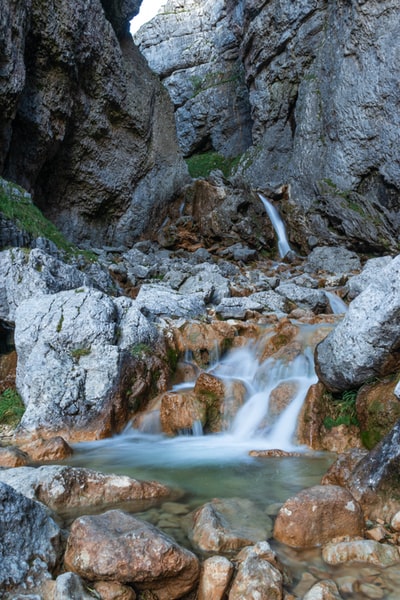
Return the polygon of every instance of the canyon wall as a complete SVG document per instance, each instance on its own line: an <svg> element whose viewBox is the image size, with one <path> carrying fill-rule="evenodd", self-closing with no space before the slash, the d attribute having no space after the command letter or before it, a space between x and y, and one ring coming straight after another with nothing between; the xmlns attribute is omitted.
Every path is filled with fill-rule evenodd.
<svg viewBox="0 0 400 600"><path fill-rule="evenodd" d="M20 184L33 194L34 201L53 222L71 239L79 243L130 245L150 223L162 205L166 204L189 177L177 145L172 105L168 95L148 66L129 35L129 21L138 11L141 0L77 0L73 3L57 0L51 3L41 0L4 0L0 12L0 175Z"/></svg>
<svg viewBox="0 0 400 600"><path fill-rule="evenodd" d="M179 140L185 153L190 154L211 148L229 156L241 152L248 142L251 123L252 146L243 155L234 180L235 185L262 189L278 200L287 221L292 241L305 251L320 243L344 244L359 251L376 252L397 251L400 228L400 145L398 141L400 122L398 83L400 76L399 46L400 22L397 0L303 0L299 2L284 0L199 1L170 0L152 23L142 28L136 38L151 66L159 73L174 101ZM246 130L246 142L240 147L221 140L221 128L226 132ZM214 72L230 74L227 63L240 75L224 87L214 81ZM238 95L246 100L233 116L217 101L224 94L225 107L235 105Z"/></svg>

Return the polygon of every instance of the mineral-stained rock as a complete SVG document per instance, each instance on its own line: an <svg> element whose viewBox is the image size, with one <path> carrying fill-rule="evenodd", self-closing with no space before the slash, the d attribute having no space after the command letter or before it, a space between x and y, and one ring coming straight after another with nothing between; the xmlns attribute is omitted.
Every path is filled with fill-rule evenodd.
<svg viewBox="0 0 400 600"><path fill-rule="evenodd" d="M242 600L243 598L265 600L281 600L283 597L283 589L282 585L283 579L274 553L267 542L262 542L244 549L243 549L235 559L240 563L228 596L229 600Z"/></svg>
<svg viewBox="0 0 400 600"><path fill-rule="evenodd" d="M90 581L115 581L134 584L137 589L154 591L160 600L172 600L182 597L193 588L199 575L199 564L197 558L189 551L180 547L170 538L152 526L118 510L113 510L97 516L87 516L77 519L72 525L65 555L65 566Z"/></svg>
<svg viewBox="0 0 400 600"><path fill-rule="evenodd" d="M195 394L191 392L186 393L168 392L162 396L160 411L160 418L162 431L168 435L176 435L180 432L185 431L190 431L195 429L197 423L203 426L206 421L206 406L197 400Z"/></svg>
<svg viewBox="0 0 400 600"><path fill-rule="evenodd" d="M347 490L338 486L328 485L330 486L316 486L302 491L286 501L280 510L275 522L273 535L278 540L290 546L303 548L320 546L337 537L349 535L353 536L362 535L364 528L363 514L358 503Z"/></svg>
<svg viewBox="0 0 400 600"><path fill-rule="evenodd" d="M93 587L100 596L102 600L135 600L137 596L135 592L132 587L115 582L109 581L102 581L94 583Z"/></svg>
<svg viewBox="0 0 400 600"><path fill-rule="evenodd" d="M35 296L20 305L16 317L15 343L18 355L17 385L26 407L18 432L20 439L28 432L36 432L46 438L61 435L66 439L88 439L102 437L122 428L126 424L128 408L124 390L128 383L126 379L133 368L132 353L137 344L153 344L158 334L131 299L121 297L114 300L102 293L85 288L78 289L45 296Z"/></svg>
<svg viewBox="0 0 400 600"><path fill-rule="evenodd" d="M352 301L342 322L317 346L315 357L317 371L320 379L329 389L339 391L356 388L372 377L381 377L395 371L400 365L399 345L400 333L400 256L397 257L381 270L379 279L370 284L359 296Z"/></svg>
<svg viewBox="0 0 400 600"><path fill-rule="evenodd" d="M357 395L356 408L362 439L364 444L368 449L372 449L392 428L400 417L400 402L393 392L396 384L392 377L387 380L381 380L371 384L367 384L362 387Z"/></svg>
<svg viewBox="0 0 400 600"><path fill-rule="evenodd" d="M333 580L323 580L313 585L311 589L304 595L303 600L341 600L342 598L339 592L338 588L336 584Z"/></svg>
<svg viewBox="0 0 400 600"><path fill-rule="evenodd" d="M153 481L139 481L125 476L107 475L91 470L77 467L43 466L38 468L24 467L0 471L0 481L4 482L29 498L39 501L55 511L65 512L76 509L81 511L86 508L111 505L122 502L137 502L138 506L151 500L170 496L171 490L165 486Z"/></svg>
<svg viewBox="0 0 400 600"><path fill-rule="evenodd" d="M269 536L272 524L270 518L257 509L251 501L244 499L233 499L216 499L206 504L190 515L188 522L189 540L202 551L231 553L255 542L262 540Z"/></svg>
<svg viewBox="0 0 400 600"><path fill-rule="evenodd" d="M73 450L65 440L60 436L56 436L47 440L40 439L36 439L26 444L21 444L21 449L29 455L30 459L34 461L41 461L39 462L62 460L68 458L73 454Z"/></svg>
<svg viewBox="0 0 400 600"><path fill-rule="evenodd" d="M377 566L386 567L396 564L400 564L400 553L397 547L386 544L382 544L373 540L350 540L352 541L333 542L326 545L322 550L322 556L325 562L331 565L335 565L354 562L357 563L366 563Z"/></svg>
<svg viewBox="0 0 400 600"><path fill-rule="evenodd" d="M226 558L222 556L213 556L203 561L198 594L198 600L222 600L224 597L234 570L233 564Z"/></svg>
<svg viewBox="0 0 400 600"><path fill-rule="evenodd" d="M1 532L0 549L1 558L0 569L0 586L3 593L10 592L9 597L13 597L12 592L31 589L50 577L61 558L62 548L62 536L59 528L42 505L27 498L8 485L0 483L0 501L2 509L0 513L0 528Z"/></svg>
<svg viewBox="0 0 400 600"><path fill-rule="evenodd" d="M25 466L29 463L29 457L27 453L13 446L7 447L0 447L0 467L5 468L9 468Z"/></svg>

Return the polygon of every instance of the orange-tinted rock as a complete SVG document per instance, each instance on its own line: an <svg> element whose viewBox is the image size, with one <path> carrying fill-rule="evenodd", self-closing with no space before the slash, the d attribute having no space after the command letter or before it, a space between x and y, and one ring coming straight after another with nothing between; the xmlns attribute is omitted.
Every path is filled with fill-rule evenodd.
<svg viewBox="0 0 400 600"><path fill-rule="evenodd" d="M198 600L223 600L224 597L234 570L233 564L226 558L222 556L214 556L205 560L202 566L198 595Z"/></svg>
<svg viewBox="0 0 400 600"><path fill-rule="evenodd" d="M346 487L352 472L360 461L367 455L367 450L355 449L354 450L350 450L340 455L337 459L331 466L323 477L321 483L325 485L328 484L336 485Z"/></svg>
<svg viewBox="0 0 400 600"><path fill-rule="evenodd" d="M282 350L294 341L299 331L299 327L295 325L286 317L281 319L275 329L275 333L267 341L264 347L261 358L261 362L281 351L282 354ZM287 349L285 354L293 354L296 356L301 350L301 346L294 345L290 353Z"/></svg>
<svg viewBox="0 0 400 600"><path fill-rule="evenodd" d="M206 409L205 405L198 401L193 392L181 393L168 392L162 396L160 411L160 418L162 431L168 435L175 435L184 430L191 430L196 423L200 423L204 425L206 418Z"/></svg>
<svg viewBox="0 0 400 600"><path fill-rule="evenodd" d="M338 486L327 485L325 486L316 486L302 491L286 501L280 510L276 519L273 534L275 539L292 547L305 548L321 546L333 539L343 536L358 536L363 534L364 528L364 523L362 511L358 503L349 491Z"/></svg>
<svg viewBox="0 0 400 600"><path fill-rule="evenodd" d="M225 385L221 380L214 376L208 373L201 373L196 382L194 389L195 395L203 395L209 397L213 400L223 400L225 396Z"/></svg>
<svg viewBox="0 0 400 600"><path fill-rule="evenodd" d="M67 544L65 556L65 567L90 581L115 581L134 585L135 589L155 591L158 600L172 600L180 598L192 590L198 579L199 573L199 563L197 558L189 551L177 545L173 540L151 525L119 510L113 510L100 515L82 517L73 522Z"/></svg>
<svg viewBox="0 0 400 600"><path fill-rule="evenodd" d="M8 468L19 467L29 464L29 455L16 447L12 446L7 447L0 447L0 467Z"/></svg>
<svg viewBox="0 0 400 600"><path fill-rule="evenodd" d="M282 382L272 390L269 400L267 418L267 424L272 425L278 417L291 402L296 392L298 387L295 382Z"/></svg>
<svg viewBox="0 0 400 600"><path fill-rule="evenodd" d="M100 595L101 600L135 600L137 596L135 592L132 587L119 583L115 581L100 581L94 583L93 586L94 590Z"/></svg>
<svg viewBox="0 0 400 600"><path fill-rule="evenodd" d="M62 460L71 456L74 453L70 445L60 436L56 436L46 440L39 438L27 444L22 445L21 449L29 455L32 460L40 462Z"/></svg>
<svg viewBox="0 0 400 600"><path fill-rule="evenodd" d="M322 449L327 451L341 453L354 448L362 448L362 442L360 438L360 431L358 427L354 425L350 426L342 424L331 428L332 429L321 428L321 445Z"/></svg>
<svg viewBox="0 0 400 600"><path fill-rule="evenodd" d="M235 327L223 321L214 321L211 323L204 323L192 321L182 326L179 330L174 330L174 335L177 349L182 355L187 351L191 352L197 364L202 367L208 365L212 359L215 359L218 354L221 354L230 347L236 334Z"/></svg>
<svg viewBox="0 0 400 600"><path fill-rule="evenodd" d="M282 600L283 596L283 580L282 575L276 563L274 555L267 542L262 542L253 546L243 549L236 558L239 564L238 569L229 593L228 600L242 600L246 598L257 598L257 600Z"/></svg>
<svg viewBox="0 0 400 600"><path fill-rule="evenodd" d="M15 389L15 383L17 360L17 354L15 350L7 354L0 355L0 394L8 388Z"/></svg>

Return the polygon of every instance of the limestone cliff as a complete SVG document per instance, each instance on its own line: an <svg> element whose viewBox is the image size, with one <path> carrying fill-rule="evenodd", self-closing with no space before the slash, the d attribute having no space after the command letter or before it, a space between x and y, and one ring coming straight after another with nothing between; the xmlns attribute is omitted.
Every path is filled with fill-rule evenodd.
<svg viewBox="0 0 400 600"><path fill-rule="evenodd" d="M210 146L224 153L226 149L219 131L241 131L242 123L252 123L252 147L244 154L235 179L236 185L271 190L276 197L281 196L281 211L285 213L291 237L305 251L319 243L341 243L360 251L397 251L400 228L400 162L398 88L400 76L399 46L400 24L397 0L306 0L299 2L288 0L223 0L215 1L169 0L163 12L139 33L140 47L152 66L161 76L175 103L179 140L185 153L202 151ZM220 88L214 84L214 73L220 71L229 77L232 72L227 66L230 59L239 75L235 85L223 87L225 107L234 105L239 91L248 103L250 113L245 114L245 105L233 117L216 102Z"/></svg>
<svg viewBox="0 0 400 600"><path fill-rule="evenodd" d="M169 97L149 68L127 32L129 19L138 12L141 0L77 0L73 3L57 0L51 3L41 0L3 0L0 11L0 174L22 185L32 193L35 201L50 218L74 241L94 243L131 244L151 221L161 205L166 203L187 178L187 170L177 148L173 112Z"/></svg>
<svg viewBox="0 0 400 600"><path fill-rule="evenodd" d="M185 155L212 149L232 158L241 154L251 145L251 121L247 87L244 78L244 71L240 56L243 16L243 8L240 2L220 0L169 0L153 20L142 27L135 37L136 42L152 68L160 76L174 103L179 142Z"/></svg>

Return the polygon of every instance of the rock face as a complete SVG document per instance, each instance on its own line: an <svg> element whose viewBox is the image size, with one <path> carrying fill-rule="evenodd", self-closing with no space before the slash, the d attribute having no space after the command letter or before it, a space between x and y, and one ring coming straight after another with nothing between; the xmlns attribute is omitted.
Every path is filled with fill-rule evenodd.
<svg viewBox="0 0 400 600"><path fill-rule="evenodd" d="M109 580L125 583L134 583L136 588L144 590L148 589L154 591L160 600L172 600L182 597L193 588L199 574L199 563L194 554L180 547L170 538L152 526L120 511L111 511L98 516L86 516L76 520L72 525L65 556L65 566L90 581Z"/></svg>
<svg viewBox="0 0 400 600"><path fill-rule="evenodd" d="M330 486L317 486L301 491L295 496L287 500L279 512L274 527L274 538L292 547L314 547L322 545L337 537L349 535L354 536L362 535L364 527L363 515L358 503L348 491L338 486L328 485Z"/></svg>
<svg viewBox="0 0 400 600"><path fill-rule="evenodd" d="M400 363L400 306L399 302L400 278L400 257L395 257L380 273L379 278L372 283L350 304L349 309L342 322L317 347L315 356L318 375L328 389L339 391L358 387L370 377L383 376L396 370Z"/></svg>
<svg viewBox="0 0 400 600"><path fill-rule="evenodd" d="M20 424L20 436L24 431L42 433L44 438L57 432L66 439L86 439L103 437L123 427L127 418L127 399L123 391L130 372L131 351L139 344L151 343L158 337L155 330L130 299L121 297L114 300L102 293L85 288L44 296L35 296L19 305L16 316L15 342L18 355L17 386L26 407L26 411Z"/></svg>
<svg viewBox="0 0 400 600"><path fill-rule="evenodd" d="M0 483L0 500L2 508L0 515L0 528L1 532L0 551L1 558L0 569L0 585L2 592L34 588L44 580L49 578L60 560L62 551L62 538L60 529L52 519L44 507L20 494L8 485ZM13 594L6 597L17 597Z"/></svg>
<svg viewBox="0 0 400 600"><path fill-rule="evenodd" d="M0 88L0 174L20 184L33 194L35 202L70 238L80 242L129 244L137 238L161 206L168 201L187 176L186 167L178 154L172 106L166 92L149 68L127 32L129 19L138 12L140 1L80 0L72 5L58 0L53 5L37 0L23 3L7 0L3 4L0 18L2 69Z"/></svg>
<svg viewBox="0 0 400 600"><path fill-rule="evenodd" d="M306 250L320 243L343 244L356 250L381 252L396 248L399 229L399 149L394 137L400 122L396 104L399 67L395 49L400 32L396 0L355 3L344 0L333 3L308 0L301 2L274 0L270 2L190 0L169 0L163 12L139 33L137 39L152 68L160 74L175 103L178 136L185 153L191 154L213 148L225 153L234 139L251 129L252 145L242 158L235 179L236 184L260 188L274 192L290 229L290 240ZM221 89L227 96L221 104ZM229 133L221 137L222 127ZM247 147L235 147L241 152ZM231 107L237 108L233 117Z"/></svg>
<svg viewBox="0 0 400 600"><path fill-rule="evenodd" d="M240 46L243 22L243 4L217 0L168 0L158 15L135 35L135 40L153 70L160 76L174 103L179 144L186 156L195 152L213 149L227 156L234 157L243 153L251 143L251 127L250 108L242 63L240 59Z"/></svg>

